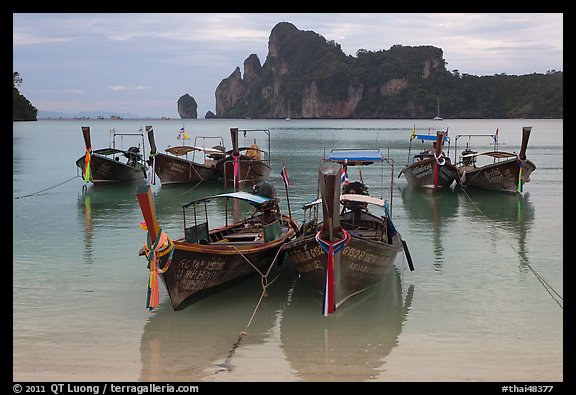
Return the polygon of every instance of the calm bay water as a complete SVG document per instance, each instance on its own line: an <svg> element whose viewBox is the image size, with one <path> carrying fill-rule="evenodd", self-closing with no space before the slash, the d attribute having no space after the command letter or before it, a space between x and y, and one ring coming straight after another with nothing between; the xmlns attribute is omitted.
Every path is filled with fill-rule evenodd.
<svg viewBox="0 0 576 395"><path fill-rule="evenodd" d="M47 120L13 123L13 381L552 381L563 380L563 120L185 120ZM81 126L91 126L93 149L108 147L109 129L130 133L153 124L158 150L177 144L176 136L183 125L190 137L221 136L230 148L230 128L271 130L272 177L285 210L287 205L279 173L284 163L291 179L290 202L292 214L301 222L301 205L316 197L317 166L324 153L332 148L379 147L394 159L393 220L408 245L416 270L410 273L404 254L397 258L395 272L373 289L346 304L331 317L321 316L321 302L286 264L260 304L260 278L255 276L177 313L171 309L165 288L161 285L161 306L151 313L145 308L147 276L146 259L137 255L147 236L139 226L142 219L134 186L83 189L75 161L85 154ZM494 133L498 127L501 150L519 151L522 126L533 126L526 156L537 165L523 196L471 191L432 194L406 188L406 179L396 177L407 159L410 133L414 124L418 132L449 128L449 134ZM181 206L191 200L225 190L222 184L162 188L159 182L152 186L160 225L173 238L181 237ZM240 146L252 144L240 135ZM233 349L242 332L248 332Z"/></svg>

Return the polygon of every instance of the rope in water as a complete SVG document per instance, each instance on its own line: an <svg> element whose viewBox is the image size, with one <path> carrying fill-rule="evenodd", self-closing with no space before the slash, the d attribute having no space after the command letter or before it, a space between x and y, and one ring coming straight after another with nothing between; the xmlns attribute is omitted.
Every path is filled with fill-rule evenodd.
<svg viewBox="0 0 576 395"><path fill-rule="evenodd" d="M557 303L563 311L563 297L535 270L521 253L507 240L508 245L514 250L521 259L523 264L530 270L556 303ZM488 218L480 209L474 202L470 196L463 190L466 196L473 205L478 212L487 219ZM498 227L498 223L494 225Z"/></svg>
<svg viewBox="0 0 576 395"><path fill-rule="evenodd" d="M260 297L246 326L240 333L236 341L233 345L226 358L223 363L217 365L223 368L221 371L231 371L230 361L243 338L248 335L247 331L264 297L267 296L267 288L280 277L281 271L272 281L268 281L268 276L278 257L283 248L284 244L277 252L265 274L264 274L239 250L235 247L233 248L261 275L262 291Z"/></svg>
<svg viewBox="0 0 576 395"><path fill-rule="evenodd" d="M67 180L50 187L46 188L42 190L25 195L15 197L14 199L18 199L26 197L28 197L41 194L41 193L54 188L58 186L62 185L76 178L81 177L78 175L75 176Z"/></svg>

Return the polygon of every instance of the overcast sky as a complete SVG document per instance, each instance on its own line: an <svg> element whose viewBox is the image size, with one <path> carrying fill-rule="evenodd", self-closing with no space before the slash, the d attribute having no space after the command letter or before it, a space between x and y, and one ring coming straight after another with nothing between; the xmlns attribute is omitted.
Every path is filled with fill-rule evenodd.
<svg viewBox="0 0 576 395"><path fill-rule="evenodd" d="M55 13L15 13L13 17L13 68L24 79L19 89L38 110L72 113L84 111L107 111L145 116L178 118L177 99L188 92L198 102L198 117L203 118L208 109L215 113L215 89L238 65L243 73L243 61L251 54L256 54L263 65L266 59L268 40L272 28L279 22L292 22L299 30L311 30L339 44L345 53L355 56L358 49L385 50L396 44L411 46L430 45L443 49L447 69L478 76L505 73L511 75L542 73L552 70L563 71L563 13L477 14L468 13L350 14L265 13L249 14L167 14L83 13L79 14Z"/></svg>

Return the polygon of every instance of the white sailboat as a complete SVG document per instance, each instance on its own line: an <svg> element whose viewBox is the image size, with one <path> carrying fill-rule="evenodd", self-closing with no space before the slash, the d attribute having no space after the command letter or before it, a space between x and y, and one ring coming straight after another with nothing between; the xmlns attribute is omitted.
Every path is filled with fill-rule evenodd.
<svg viewBox="0 0 576 395"><path fill-rule="evenodd" d="M442 119L444 118L440 117L439 112L439 99L437 99L437 116L434 117L433 120L437 120L439 121L444 120Z"/></svg>

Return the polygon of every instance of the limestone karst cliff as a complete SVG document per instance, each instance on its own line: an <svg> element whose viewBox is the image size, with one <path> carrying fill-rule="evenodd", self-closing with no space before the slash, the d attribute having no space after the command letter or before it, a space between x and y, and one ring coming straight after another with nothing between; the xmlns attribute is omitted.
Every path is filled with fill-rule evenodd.
<svg viewBox="0 0 576 395"><path fill-rule="evenodd" d="M443 118L563 118L563 73L555 71L521 76L496 75L479 77L463 73L457 70L448 71L442 49L431 46L408 46L394 45L389 50L369 51L360 48L354 56L345 54L336 42L327 40L314 31L302 31L289 22L280 22L272 29L268 43L268 53L263 65L254 53L244 60L243 71L238 67L216 87L216 116L221 118L434 118L439 101Z"/></svg>
<svg viewBox="0 0 576 395"><path fill-rule="evenodd" d="M179 116L183 119L197 119L197 108L198 106L196 101L193 97L188 94L184 94L178 99L177 106Z"/></svg>

